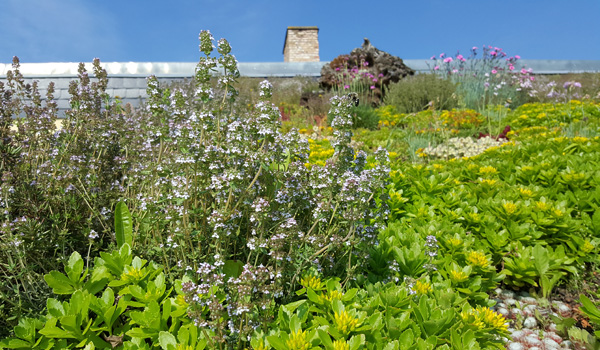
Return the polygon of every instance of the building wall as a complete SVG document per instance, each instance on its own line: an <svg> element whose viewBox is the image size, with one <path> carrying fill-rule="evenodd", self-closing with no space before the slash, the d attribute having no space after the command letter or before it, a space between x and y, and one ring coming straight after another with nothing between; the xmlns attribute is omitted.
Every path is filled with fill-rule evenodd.
<svg viewBox="0 0 600 350"><path fill-rule="evenodd" d="M286 40L284 44L284 62L320 62L319 53L318 30L317 27L287 27Z"/></svg>

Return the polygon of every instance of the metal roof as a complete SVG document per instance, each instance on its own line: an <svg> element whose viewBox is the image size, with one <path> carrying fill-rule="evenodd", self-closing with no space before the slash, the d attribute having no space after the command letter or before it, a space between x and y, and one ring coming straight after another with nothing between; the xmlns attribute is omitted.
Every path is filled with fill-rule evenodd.
<svg viewBox="0 0 600 350"><path fill-rule="evenodd" d="M146 78L153 74L162 82L187 79L194 77L196 63L192 62L106 62L101 64L107 72L109 80L107 92L112 97L119 96L124 103L130 103L134 106L139 106L141 101L146 98ZM68 90L69 82L77 78L78 63L22 63L19 68L27 83L37 80L40 93L44 96L49 82L53 81L55 85L55 96L60 110L64 111L70 107ZM247 63L238 63L238 68L242 76L251 77L289 77L300 76L319 77L322 66L329 62L285 62ZM600 72L600 61L523 60L518 63L532 69L535 74L557 74L587 72ZM405 64L416 71L421 73L430 72L431 60L404 60ZM5 80L7 71L12 68L12 64L0 64L0 80ZM85 63L86 70L92 72L92 63Z"/></svg>

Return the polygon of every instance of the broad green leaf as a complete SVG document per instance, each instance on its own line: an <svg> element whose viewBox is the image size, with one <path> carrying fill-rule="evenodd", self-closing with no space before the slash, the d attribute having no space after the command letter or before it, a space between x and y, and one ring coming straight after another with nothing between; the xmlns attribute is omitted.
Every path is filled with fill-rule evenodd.
<svg viewBox="0 0 600 350"><path fill-rule="evenodd" d="M83 260L78 252L73 252L70 257L65 267L65 271L66 271L69 278L74 286L78 285L80 281L81 274L83 271L84 264Z"/></svg>
<svg viewBox="0 0 600 350"><path fill-rule="evenodd" d="M47 307L49 314L53 317L58 318L65 315L65 310L63 304L59 301L53 298L49 298L48 300L47 298Z"/></svg>
<svg viewBox="0 0 600 350"><path fill-rule="evenodd" d="M120 201L115 208L114 221L115 219L115 232L117 244L117 247L121 248L125 243L132 247L132 237L133 227L131 215L129 210L127 206L124 202Z"/></svg>
<svg viewBox="0 0 600 350"><path fill-rule="evenodd" d="M160 331L158 339L159 339L159 343L162 349L165 350L172 350L176 348L177 344L176 338L171 333L163 331Z"/></svg>
<svg viewBox="0 0 600 350"><path fill-rule="evenodd" d="M329 350L333 349L333 343L332 343L330 335L324 330L322 329L317 329L317 333L319 338L320 339L322 344L324 345L327 350Z"/></svg>
<svg viewBox="0 0 600 350"><path fill-rule="evenodd" d="M271 335L273 336L267 336L266 338L270 345L276 349L277 350L288 350L287 346L285 344L280 338L281 337L277 336Z"/></svg>
<svg viewBox="0 0 600 350"><path fill-rule="evenodd" d="M14 339L8 339L0 340L0 349L5 349L3 348L12 349L19 349L21 348L28 349L32 348L32 344L26 341L20 339L16 339L12 338Z"/></svg>
<svg viewBox="0 0 600 350"><path fill-rule="evenodd" d="M289 328L291 332L293 332L297 333L300 329L300 321L297 315L293 315L290 320L290 323Z"/></svg>
<svg viewBox="0 0 600 350"><path fill-rule="evenodd" d="M356 335L351 338L348 343L349 343L349 350L358 350L361 346L365 344L365 335L363 334L359 334L361 335Z"/></svg>
<svg viewBox="0 0 600 350"><path fill-rule="evenodd" d="M58 294L72 294L75 290L71 281L68 277L61 273L54 270L44 276L44 279L48 285L53 289L53 293Z"/></svg>

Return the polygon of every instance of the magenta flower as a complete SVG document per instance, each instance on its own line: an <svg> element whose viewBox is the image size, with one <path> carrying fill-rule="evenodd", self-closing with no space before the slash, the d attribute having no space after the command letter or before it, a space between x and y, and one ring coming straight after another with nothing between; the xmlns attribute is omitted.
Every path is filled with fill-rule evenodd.
<svg viewBox="0 0 600 350"><path fill-rule="evenodd" d="M351 87L349 85L345 85L344 88L344 89L348 89Z"/></svg>
<svg viewBox="0 0 600 350"><path fill-rule="evenodd" d="M381 72L378 76L381 78L384 77L384 76Z"/></svg>
<svg viewBox="0 0 600 350"><path fill-rule="evenodd" d="M375 86L373 85L371 86L370 87L371 90L375 89Z"/></svg>
<svg viewBox="0 0 600 350"><path fill-rule="evenodd" d="M509 65L509 70L511 70L511 71L515 69L516 68L512 65Z"/></svg>
<svg viewBox="0 0 600 350"><path fill-rule="evenodd" d="M336 66L335 71L340 71L340 69L341 68L337 67Z"/></svg>
<svg viewBox="0 0 600 350"><path fill-rule="evenodd" d="M497 72L497 70L496 69L492 69L491 73L494 74L498 73Z"/></svg>
<svg viewBox="0 0 600 350"><path fill-rule="evenodd" d="M378 82L378 79L377 78L373 78L372 81L374 82Z"/></svg>
<svg viewBox="0 0 600 350"><path fill-rule="evenodd" d="M368 66L369 64L369 62L365 61L363 64L363 66Z"/></svg>

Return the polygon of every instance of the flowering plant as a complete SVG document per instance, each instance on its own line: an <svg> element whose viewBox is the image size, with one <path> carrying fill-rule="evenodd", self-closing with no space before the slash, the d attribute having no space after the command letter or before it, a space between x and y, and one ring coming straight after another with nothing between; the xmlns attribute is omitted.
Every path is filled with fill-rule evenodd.
<svg viewBox="0 0 600 350"><path fill-rule="evenodd" d="M430 66L432 73L440 75L457 83L457 90L462 99L462 103L465 107L475 109L481 112L489 105L507 104L518 103L521 96L527 96L522 93L532 88L532 83L535 79L531 74L533 70L519 67L518 61L521 57L517 55L509 57L501 48L483 45L481 57L477 57L479 48L473 47L469 56L465 57L458 52L454 57L442 53L438 56L432 56L433 67Z"/></svg>

